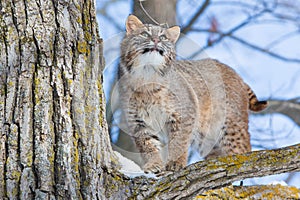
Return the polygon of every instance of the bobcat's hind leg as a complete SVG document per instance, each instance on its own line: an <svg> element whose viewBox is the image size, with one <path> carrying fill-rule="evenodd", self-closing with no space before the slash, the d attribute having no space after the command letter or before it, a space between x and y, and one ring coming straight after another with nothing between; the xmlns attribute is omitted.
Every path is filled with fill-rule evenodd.
<svg viewBox="0 0 300 200"><path fill-rule="evenodd" d="M228 125L226 129L223 137L221 143L223 150L224 151L226 155L241 154L252 151L251 150L250 137L250 135L248 131L248 121L244 122L240 121L236 121L236 123L233 122Z"/></svg>
<svg viewBox="0 0 300 200"><path fill-rule="evenodd" d="M232 155L237 154L241 154L252 151L251 150L250 138L250 134L248 132L248 126L246 125L241 126L240 124L236 125L237 124L231 124L231 126L228 126L224 133L223 137L221 139L218 144L216 144L212 150L205 158L208 159L220 156ZM245 127L243 128L237 128L239 127Z"/></svg>

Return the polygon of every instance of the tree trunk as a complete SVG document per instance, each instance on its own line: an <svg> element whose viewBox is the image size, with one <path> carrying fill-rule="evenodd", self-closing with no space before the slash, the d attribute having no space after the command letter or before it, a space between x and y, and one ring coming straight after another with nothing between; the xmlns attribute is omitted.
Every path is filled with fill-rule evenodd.
<svg viewBox="0 0 300 200"><path fill-rule="evenodd" d="M155 24L151 18L149 17L151 17L160 24L164 24L166 23L170 26L172 26L177 25L176 20L176 6L177 0L151 0L142 1L142 6L144 7L144 11L142 8L140 2L140 0L134 0L134 4L133 13L142 21L147 24ZM149 15L148 17L146 13L145 12L146 10Z"/></svg>
<svg viewBox="0 0 300 200"><path fill-rule="evenodd" d="M103 64L102 49L102 42L99 38L95 14L94 2L84 0L58 1L39 0L33 1L0 1L0 70L1 74L0 97L0 153L0 198L19 199L58 199L62 198L73 199L103 198L104 190L101 186L102 166L110 167L111 153L111 148L104 117L104 99L101 85Z"/></svg>

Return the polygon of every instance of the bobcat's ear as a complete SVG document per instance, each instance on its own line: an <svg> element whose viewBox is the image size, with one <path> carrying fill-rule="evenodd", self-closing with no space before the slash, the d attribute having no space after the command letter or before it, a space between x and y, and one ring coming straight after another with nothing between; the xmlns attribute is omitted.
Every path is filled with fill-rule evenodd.
<svg viewBox="0 0 300 200"><path fill-rule="evenodd" d="M135 16L133 15L129 15L126 21L126 28L127 34L130 34L138 28L143 27L143 23Z"/></svg>
<svg viewBox="0 0 300 200"><path fill-rule="evenodd" d="M167 29L167 36L169 39L170 40L174 43L176 43L176 42L178 39L180 35L180 27L178 26L174 26L172 27Z"/></svg>

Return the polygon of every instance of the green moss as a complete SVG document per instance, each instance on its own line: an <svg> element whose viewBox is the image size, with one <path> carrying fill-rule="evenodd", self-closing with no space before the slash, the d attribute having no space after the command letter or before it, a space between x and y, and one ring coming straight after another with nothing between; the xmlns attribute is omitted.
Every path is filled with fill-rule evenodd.
<svg viewBox="0 0 300 200"><path fill-rule="evenodd" d="M15 181L15 185L16 184L20 181L21 175L20 171L15 170L13 171L12 171L10 175L11 175L11 178ZM17 196L19 191L19 188L18 187L14 187L11 192L12 197L13 196Z"/></svg>
<svg viewBox="0 0 300 200"><path fill-rule="evenodd" d="M88 114L93 112L94 108L92 107L94 106L86 105L84 106L85 112L85 113L89 113Z"/></svg>
<svg viewBox="0 0 300 200"><path fill-rule="evenodd" d="M6 160L6 165L9 165L10 161L10 157L9 156Z"/></svg>
<svg viewBox="0 0 300 200"><path fill-rule="evenodd" d="M28 152L26 159L27 163L25 164L28 166L32 166L33 160L33 154L31 150L30 152Z"/></svg>
<svg viewBox="0 0 300 200"><path fill-rule="evenodd" d="M13 196L17 197L18 195L19 190L18 187L14 187L16 188L13 188L12 192L12 196Z"/></svg>
<svg viewBox="0 0 300 200"><path fill-rule="evenodd" d="M73 80L71 79L67 79L67 84L68 82L69 87L73 84Z"/></svg>
<svg viewBox="0 0 300 200"><path fill-rule="evenodd" d="M82 20L81 17L77 17L76 21L78 24L82 24Z"/></svg>
<svg viewBox="0 0 300 200"><path fill-rule="evenodd" d="M6 40L7 40L11 39L9 37L16 34L13 33L15 29L14 30L13 26L6 26L7 28Z"/></svg>
<svg viewBox="0 0 300 200"><path fill-rule="evenodd" d="M249 157L244 155L239 154L234 156L220 157L218 159L219 161L226 164L226 165L230 165L234 164L238 166L239 166L246 161L249 160Z"/></svg>
<svg viewBox="0 0 300 200"><path fill-rule="evenodd" d="M16 171L11 172L12 178L18 182L20 179L21 175L20 171L14 170Z"/></svg>
<svg viewBox="0 0 300 200"><path fill-rule="evenodd" d="M300 190L294 187L285 186L277 185L263 185L259 186L246 186L242 187L238 186L231 186L218 189L212 190L207 191L202 194L197 196L195 199L209 199L207 200L216 199L233 199L231 200L240 199L267 199L265 200L272 199L287 199L285 198L294 199L299 199Z"/></svg>
<svg viewBox="0 0 300 200"><path fill-rule="evenodd" d="M7 85L9 87L13 87L14 86L14 82L13 81L9 81Z"/></svg>
<svg viewBox="0 0 300 200"><path fill-rule="evenodd" d="M21 44L33 43L34 41L33 37L20 36L22 37L20 38Z"/></svg>
<svg viewBox="0 0 300 200"><path fill-rule="evenodd" d="M85 54L89 54L90 52L89 46L88 45L86 41L85 40L83 41L78 41L77 44L77 49L79 53Z"/></svg>
<svg viewBox="0 0 300 200"><path fill-rule="evenodd" d="M1 177L1 186L2 188L6 188L6 183L5 179ZM7 192L8 191L4 190L4 196L7 196Z"/></svg>
<svg viewBox="0 0 300 200"><path fill-rule="evenodd" d="M35 89L34 87L35 92L34 90L35 99L35 103L36 105L40 104L40 99L38 95L39 94L40 80L37 76L36 74L34 81L34 83Z"/></svg>
<svg viewBox="0 0 300 200"><path fill-rule="evenodd" d="M102 116L103 114L103 108L105 105L103 101L103 93L101 81L100 79L97 80L97 84L99 99L100 110L99 117L99 123L102 128L103 126L104 116Z"/></svg>
<svg viewBox="0 0 300 200"><path fill-rule="evenodd" d="M86 31L85 30L84 36L85 34L85 39L88 41L92 41L92 36L90 32Z"/></svg>
<svg viewBox="0 0 300 200"><path fill-rule="evenodd" d="M80 181L79 172L80 174L79 169L79 162L80 162L78 146L78 140L79 136L77 131L75 131L73 142L73 145L72 164L76 178L75 180L77 184L77 187L80 188L80 183L81 185Z"/></svg>
<svg viewBox="0 0 300 200"><path fill-rule="evenodd" d="M111 154L110 159L111 163L113 163L116 167L118 169L122 168L119 166L119 161L116 155L115 157L113 154Z"/></svg>
<svg viewBox="0 0 300 200"><path fill-rule="evenodd" d="M83 15L84 23L87 27L87 25L91 24L90 19L90 9L89 9L91 5L90 4L91 2L90 1L86 1L85 6L83 8Z"/></svg>
<svg viewBox="0 0 300 200"><path fill-rule="evenodd" d="M0 89L0 96L5 96L5 89L6 88L2 87ZM5 103L1 101L0 104L4 104Z"/></svg>
<svg viewBox="0 0 300 200"><path fill-rule="evenodd" d="M54 174L54 168L55 162L54 164L55 160L55 154L52 148L51 150L49 158L48 156L49 163L51 167L51 170Z"/></svg>
<svg viewBox="0 0 300 200"><path fill-rule="evenodd" d="M101 152L97 152L96 157L96 158L99 162L101 159Z"/></svg>

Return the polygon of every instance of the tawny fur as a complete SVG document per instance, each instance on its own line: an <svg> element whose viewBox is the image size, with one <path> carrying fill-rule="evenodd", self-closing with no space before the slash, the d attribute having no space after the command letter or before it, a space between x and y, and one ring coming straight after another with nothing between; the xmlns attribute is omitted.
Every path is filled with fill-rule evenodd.
<svg viewBox="0 0 300 200"><path fill-rule="evenodd" d="M196 61L176 61L175 56L175 45L180 33L178 26L167 29L158 26L143 24L136 16L130 15L126 24L127 34L122 42L121 51L121 62L119 68L119 82L118 82L123 114L126 120L126 125L121 129L131 135L144 160L143 168L145 172L157 173L167 170L177 170L187 164L188 150L190 146L198 150L201 155L207 158L218 156L243 153L251 151L250 138L248 131L248 110L259 111L267 107L267 102L258 100L250 88L233 69L213 59L207 59Z"/></svg>

